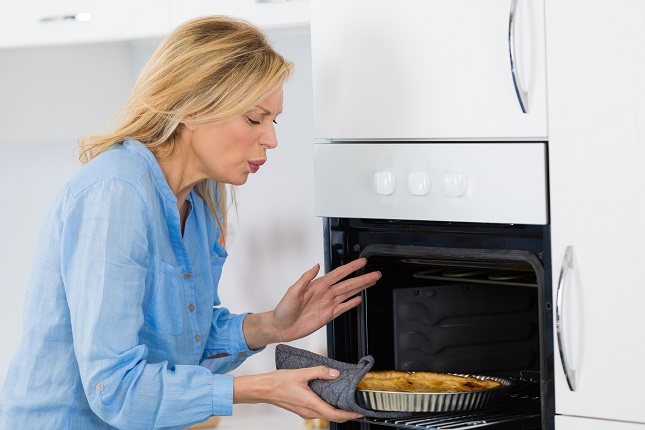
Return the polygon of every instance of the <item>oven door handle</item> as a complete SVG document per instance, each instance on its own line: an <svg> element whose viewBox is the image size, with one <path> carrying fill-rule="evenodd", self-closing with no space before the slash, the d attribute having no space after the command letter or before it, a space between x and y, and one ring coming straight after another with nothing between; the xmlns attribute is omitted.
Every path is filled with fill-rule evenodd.
<svg viewBox="0 0 645 430"><path fill-rule="evenodd" d="M564 287L567 281L567 276L573 268L573 246L567 246L564 256L560 272L557 290L555 318L558 346L562 365L568 386L571 391L575 391L576 387L576 382L575 378L576 374L575 369L571 368L569 364L565 347L563 328L563 305Z"/></svg>
<svg viewBox="0 0 645 430"><path fill-rule="evenodd" d="M508 45L510 61L510 66L514 87L520 107L523 113L528 113L528 103L529 93L523 89L520 78L516 62L517 57L515 51L515 28L518 0L511 0L511 6L509 14L508 37Z"/></svg>

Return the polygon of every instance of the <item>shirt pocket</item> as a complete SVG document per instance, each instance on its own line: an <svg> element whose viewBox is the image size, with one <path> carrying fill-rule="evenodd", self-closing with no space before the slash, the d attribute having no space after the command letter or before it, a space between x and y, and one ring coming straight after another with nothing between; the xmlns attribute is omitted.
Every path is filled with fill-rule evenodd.
<svg viewBox="0 0 645 430"><path fill-rule="evenodd" d="M184 300L178 275L178 271L170 264L163 262L158 262L156 272L156 278L154 281L153 288L147 291L143 301L144 317L146 324L156 332L160 334L177 336L183 333L183 304Z"/></svg>

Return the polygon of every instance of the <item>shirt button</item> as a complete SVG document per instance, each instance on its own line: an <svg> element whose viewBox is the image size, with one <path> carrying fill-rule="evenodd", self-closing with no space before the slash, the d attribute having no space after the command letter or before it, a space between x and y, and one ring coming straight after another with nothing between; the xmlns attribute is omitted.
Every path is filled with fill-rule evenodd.
<svg viewBox="0 0 645 430"><path fill-rule="evenodd" d="M104 389L104 385L99 383L100 384L96 384L95 388L97 392L102 392Z"/></svg>
<svg viewBox="0 0 645 430"><path fill-rule="evenodd" d="M237 355L240 357L244 357L247 355L243 352L241 352Z"/></svg>
<svg viewBox="0 0 645 430"><path fill-rule="evenodd" d="M195 310L195 305L191 303L191 304L188 305L188 309L190 312L194 312Z"/></svg>
<svg viewBox="0 0 645 430"><path fill-rule="evenodd" d="M187 272L188 273L184 273L183 278L184 276L184 279L188 280L192 278L192 275L191 274Z"/></svg>
<svg viewBox="0 0 645 430"><path fill-rule="evenodd" d="M201 339L201 335L199 334L195 334L194 338L196 342L199 342Z"/></svg>

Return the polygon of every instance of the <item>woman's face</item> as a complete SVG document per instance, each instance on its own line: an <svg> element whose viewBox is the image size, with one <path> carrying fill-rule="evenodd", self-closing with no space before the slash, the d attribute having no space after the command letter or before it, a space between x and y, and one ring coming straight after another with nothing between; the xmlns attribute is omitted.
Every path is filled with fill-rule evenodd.
<svg viewBox="0 0 645 430"><path fill-rule="evenodd" d="M256 173L260 167L267 159L267 150L275 148L278 144L275 131L275 119L282 109L283 97L283 92L281 87L273 92L265 99L242 115L223 120L197 124L186 124L186 128L190 131L189 145L196 158L196 167L201 175L225 183L240 185L246 183L249 173Z"/></svg>

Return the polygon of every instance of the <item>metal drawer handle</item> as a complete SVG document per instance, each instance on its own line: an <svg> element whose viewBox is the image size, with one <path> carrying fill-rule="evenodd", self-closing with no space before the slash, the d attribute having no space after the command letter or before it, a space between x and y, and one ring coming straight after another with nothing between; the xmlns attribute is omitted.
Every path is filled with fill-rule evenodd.
<svg viewBox="0 0 645 430"><path fill-rule="evenodd" d="M575 378L576 374L575 370L569 366L563 336L563 321L562 317L563 303L564 288L567 279L567 275L573 267L573 249L571 246L567 246L564 256L558 282L556 304L556 326L557 338L560 356L563 369L568 385L571 391L575 391L576 386L576 382Z"/></svg>
<svg viewBox="0 0 645 430"><path fill-rule="evenodd" d="M42 23L55 22L71 21L80 22L89 22L92 18L92 14L89 12L79 12L79 13L67 15L56 15L43 17L38 20Z"/></svg>
<svg viewBox="0 0 645 430"><path fill-rule="evenodd" d="M509 16L508 41L511 73L516 94L523 113L528 113L528 102L529 96L528 92L523 89L521 83L515 60L516 57L515 52L515 16L516 18L518 0L511 0L511 6Z"/></svg>

